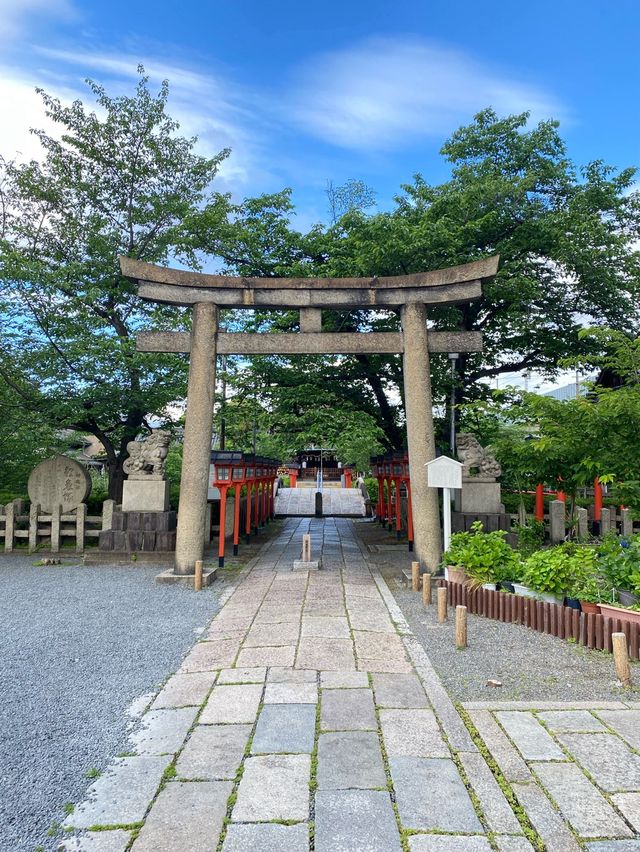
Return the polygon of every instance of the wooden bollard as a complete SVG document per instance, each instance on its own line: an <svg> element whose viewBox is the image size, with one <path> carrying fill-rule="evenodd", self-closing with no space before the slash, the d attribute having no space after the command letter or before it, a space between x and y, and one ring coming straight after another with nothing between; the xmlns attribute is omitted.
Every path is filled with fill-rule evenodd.
<svg viewBox="0 0 640 852"><path fill-rule="evenodd" d="M457 649L462 649L467 647L467 607L459 604L456 608L455 641L455 645Z"/></svg>
<svg viewBox="0 0 640 852"><path fill-rule="evenodd" d="M422 576L422 597L424 606L431 605L432 601L432 597L431 574L427 570Z"/></svg>
<svg viewBox="0 0 640 852"><path fill-rule="evenodd" d="M194 586L195 591L201 591L203 584L203 561L198 559L195 563Z"/></svg>
<svg viewBox="0 0 640 852"><path fill-rule="evenodd" d="M623 632L612 633L612 643L615 667L618 678L624 688L631 687L631 677L626 636Z"/></svg>
<svg viewBox="0 0 640 852"><path fill-rule="evenodd" d="M411 562L412 580L412 589L414 592L418 592L420 588L420 563L416 561Z"/></svg>
<svg viewBox="0 0 640 852"><path fill-rule="evenodd" d="M437 591L437 617L439 623L444 623L447 619L447 587L439 587Z"/></svg>

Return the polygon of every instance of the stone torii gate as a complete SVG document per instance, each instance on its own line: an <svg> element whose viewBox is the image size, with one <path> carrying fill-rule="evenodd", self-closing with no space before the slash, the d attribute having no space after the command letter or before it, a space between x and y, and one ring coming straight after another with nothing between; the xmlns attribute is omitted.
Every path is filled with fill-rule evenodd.
<svg viewBox="0 0 640 852"><path fill-rule="evenodd" d="M499 258L493 257L446 269L400 276L364 278L252 278L205 274L162 267L120 256L121 273L136 282L141 299L193 308L192 332L143 332L137 335L137 349L146 352L190 353L190 359L175 563L176 575L193 574L196 560L202 559L217 355L396 353L403 354L404 390L414 525L414 546L417 560L430 571L436 571L441 557L440 523L436 489L428 489L425 464L435 456L429 352L480 352L483 343L479 332L436 332L427 330L427 306L465 303L481 296L481 284L496 274ZM222 332L218 330L218 307L244 309L300 310L300 332L256 334ZM400 309L402 332L328 333L322 331L322 310Z"/></svg>

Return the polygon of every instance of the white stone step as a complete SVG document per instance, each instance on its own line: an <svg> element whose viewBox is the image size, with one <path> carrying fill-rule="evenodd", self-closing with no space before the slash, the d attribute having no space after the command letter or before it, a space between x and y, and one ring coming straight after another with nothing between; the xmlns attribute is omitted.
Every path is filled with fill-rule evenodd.
<svg viewBox="0 0 640 852"><path fill-rule="evenodd" d="M323 490L323 516L364 517L366 513L365 501L358 489L333 488L329 490ZM307 488L281 488L275 500L275 514L283 516L315 516L315 489Z"/></svg>

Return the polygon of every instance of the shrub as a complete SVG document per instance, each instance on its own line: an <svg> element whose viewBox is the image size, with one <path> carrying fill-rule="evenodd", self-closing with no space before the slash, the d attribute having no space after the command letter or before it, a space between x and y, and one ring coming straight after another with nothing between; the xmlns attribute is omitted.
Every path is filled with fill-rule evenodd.
<svg viewBox="0 0 640 852"><path fill-rule="evenodd" d="M536 520L530 520L526 526L516 525L515 529L518 541L517 548L522 558L525 559L541 548L544 542L544 538L545 532L544 523Z"/></svg>
<svg viewBox="0 0 640 852"><path fill-rule="evenodd" d="M610 532L602 541L597 550L598 556L598 570L612 588L632 590L640 585L640 535L634 535L627 540L619 537L615 532Z"/></svg>
<svg viewBox="0 0 640 852"><path fill-rule="evenodd" d="M520 561L518 556L505 540L506 532L501 530L488 533L483 532L482 522L476 521L469 532L454 533L451 538L450 546L443 556L443 564L464 568L468 576L476 583L495 582L510 579L517 579L520 572Z"/></svg>
<svg viewBox="0 0 640 852"><path fill-rule="evenodd" d="M578 546L572 543L567 543L543 550L539 550L527 558L524 565L523 582L535 591L562 596L566 594L574 595L579 597L578 590L582 584L597 576L596 565L597 554L595 548Z"/></svg>

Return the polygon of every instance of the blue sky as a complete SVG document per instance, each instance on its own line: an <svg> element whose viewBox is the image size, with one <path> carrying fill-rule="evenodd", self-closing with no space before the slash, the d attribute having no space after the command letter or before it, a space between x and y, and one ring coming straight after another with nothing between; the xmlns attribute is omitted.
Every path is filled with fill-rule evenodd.
<svg viewBox="0 0 640 852"><path fill-rule="evenodd" d="M171 110L181 121L184 132L198 135L205 154L229 145L233 151L218 184L239 197L293 187L301 229L327 217L326 180L339 184L350 178L362 179L377 191L380 208L388 207L395 192L417 171L433 182L446 178L448 168L437 152L445 137L488 104L502 114L530 109L535 119L558 117L572 157L580 164L596 157L619 167L640 164L640 133L638 51L640 4L635 0L536 0L528 3L506 0L432 2L367 0L325 0L321 3L227 0L203 2L39 0L0 0L0 152L9 157L19 150L28 157L38 150L27 127L43 125L41 106L33 89L37 84L64 99L89 98L82 81L88 76L100 81L113 93L132 90L137 63L143 63L155 81L167 77L171 84Z"/></svg>

